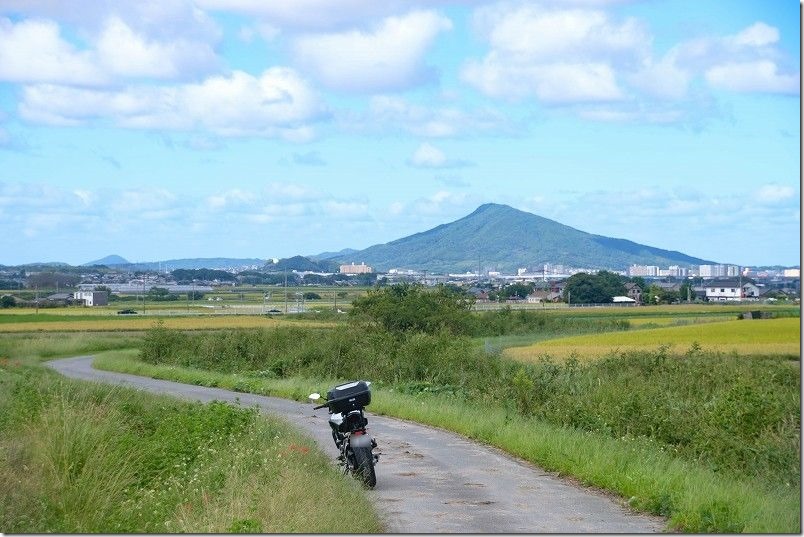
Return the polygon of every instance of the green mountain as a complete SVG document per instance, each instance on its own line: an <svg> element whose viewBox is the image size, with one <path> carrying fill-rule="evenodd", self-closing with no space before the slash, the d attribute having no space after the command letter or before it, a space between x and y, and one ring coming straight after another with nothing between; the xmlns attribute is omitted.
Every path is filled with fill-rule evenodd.
<svg viewBox="0 0 804 537"><path fill-rule="evenodd" d="M372 246L364 250L350 253L349 259L341 258L344 262L353 260L371 265L377 272L397 268L457 273L494 270L513 274L518 267L539 270L545 263L560 264L572 267L623 270L632 264L655 265L662 267L673 265L686 266L713 263L675 251L659 249L626 240L590 234L539 216L499 204L485 204L466 217L438 227L384 244Z"/></svg>

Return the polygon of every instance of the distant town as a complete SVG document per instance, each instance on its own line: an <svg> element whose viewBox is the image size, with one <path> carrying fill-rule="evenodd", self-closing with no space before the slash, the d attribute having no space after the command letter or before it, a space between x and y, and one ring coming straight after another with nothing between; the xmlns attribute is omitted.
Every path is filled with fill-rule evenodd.
<svg viewBox="0 0 804 537"><path fill-rule="evenodd" d="M494 271L443 274L402 268L379 272L362 261L333 265L330 271L304 269L312 261L299 257L291 260L270 259L264 265L254 264L213 269L167 269L144 270L131 266L110 266L29 265L18 267L0 267L0 304L4 307L22 306L53 307L72 305L97 306L125 297L147 297L151 300L222 300L212 294L237 288L308 287L343 287L387 285L404 282L433 286L440 284L457 286L474 295L477 303L541 304L564 303L577 306L584 303L566 292L566 284L579 275L614 274L623 285L621 294L600 300L620 305L664 303L756 301L800 301L800 268L756 268L727 264L664 267L645 265L632 265L622 271L574 267L548 263L538 267L522 268L511 274Z"/></svg>

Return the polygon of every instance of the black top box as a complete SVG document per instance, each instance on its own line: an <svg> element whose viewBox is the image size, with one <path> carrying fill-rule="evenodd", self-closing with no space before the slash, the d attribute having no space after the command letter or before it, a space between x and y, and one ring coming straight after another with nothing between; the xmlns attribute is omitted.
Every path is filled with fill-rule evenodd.
<svg viewBox="0 0 804 537"><path fill-rule="evenodd" d="M368 384L364 381L354 381L334 387L327 393L327 403L331 412L346 413L353 410L358 410L370 404L371 396Z"/></svg>

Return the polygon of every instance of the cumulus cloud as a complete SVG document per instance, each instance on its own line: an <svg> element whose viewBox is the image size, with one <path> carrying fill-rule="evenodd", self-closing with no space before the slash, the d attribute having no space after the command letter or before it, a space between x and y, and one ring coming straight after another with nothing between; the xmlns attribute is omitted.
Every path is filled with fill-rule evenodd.
<svg viewBox="0 0 804 537"><path fill-rule="evenodd" d="M616 120L617 115L624 120L645 115L634 111L633 102L676 102L689 105L690 89L698 79L710 88L729 91L792 94L800 93L800 74L779 48L780 31L760 20L729 36L701 36L682 41L657 58L652 51L653 38L644 22L632 17L618 18L594 3L560 3L545 1L540 3L504 2L477 9L473 19L475 30L488 44L489 49L484 57L468 59L461 68L461 79L487 96L506 100L534 99L546 104L574 105L605 104L622 107L621 114L610 113L606 120ZM664 117L683 119L682 109L677 109Z"/></svg>
<svg viewBox="0 0 804 537"><path fill-rule="evenodd" d="M478 10L475 15L475 25L491 46L485 58L469 60L462 69L462 76L465 81L487 95L512 99L532 97L548 103L565 103L619 100L623 98L623 92L617 80L615 68L634 66L648 55L650 39L643 25L632 17L621 22L613 21L604 11L589 9L571 9L549 8L542 5L521 3L517 5L501 4Z"/></svg>
<svg viewBox="0 0 804 537"><path fill-rule="evenodd" d="M101 33L96 42L98 61L105 71L114 76L129 77L149 77L161 79L173 79L185 77L195 73L212 71L218 65L218 59L211 44L203 41L186 39L181 37L160 41L134 31L126 22L115 16L107 20Z"/></svg>
<svg viewBox="0 0 804 537"><path fill-rule="evenodd" d="M0 20L0 79L13 82L48 82L90 84L98 84L108 82L108 76L97 66L94 56L89 52L78 50L60 36L60 27L54 22L43 20L25 20L14 24L10 19L4 18Z"/></svg>
<svg viewBox="0 0 804 537"><path fill-rule="evenodd" d="M78 125L99 120L109 120L119 126L129 128L181 130L203 129L224 136L251 136L283 137L292 140L308 140L313 134L311 124L325 117L326 111L318 96L301 77L290 68L270 68L257 77L241 71L234 71L231 75L211 77L200 83L174 86L131 86L121 90L96 90L46 84L34 85L25 87L19 109L21 116L30 121L59 125Z"/></svg>
<svg viewBox="0 0 804 537"><path fill-rule="evenodd" d="M139 5L135 13L126 13L125 17L109 10L107 16L88 25L84 19L78 26L82 39L71 41L62 36L62 29L55 20L32 18L15 22L9 18L0 18L0 80L28 83L44 82L85 86L108 85L125 78L188 79L219 68L219 59L213 47L221 37L215 26L202 13L195 11L189 13L169 9L172 4L168 2L160 9L146 2Z"/></svg>
<svg viewBox="0 0 804 537"><path fill-rule="evenodd" d="M699 77L712 88L736 92L794 94L800 92L800 74L791 66L783 67L783 56L777 45L780 38L779 30L762 22L757 22L733 35L698 37L684 41L673 47L660 60L648 59L642 69L632 75L630 79L636 87L654 96L670 99L680 99L687 96L692 81Z"/></svg>
<svg viewBox="0 0 804 537"><path fill-rule="evenodd" d="M423 64L424 56L438 34L451 28L451 21L433 11L415 11L402 16L389 17L368 31L353 30L346 32L326 34L311 34L300 37L293 44L294 55L298 64L328 87L336 90L366 92L379 92L406 89L425 80L429 74Z"/></svg>

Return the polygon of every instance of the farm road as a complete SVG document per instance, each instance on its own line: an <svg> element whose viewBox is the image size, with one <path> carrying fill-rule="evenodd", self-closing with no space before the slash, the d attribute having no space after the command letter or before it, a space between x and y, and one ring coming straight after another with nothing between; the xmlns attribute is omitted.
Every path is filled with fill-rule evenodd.
<svg viewBox="0 0 804 537"><path fill-rule="evenodd" d="M470 441L458 435L430 427L386 417L368 414L370 433L376 437L381 455L377 470L377 486L369 494L385 521L388 532L399 533L646 533L664 531L664 521L656 517L634 514L606 495L572 485L536 467L513 458L496 449ZM49 361L48 366L71 378L116 384L197 401L239 401L242 406L258 406L262 411L283 417L307 431L332 458L338 456L329 432L326 410L313 411L311 405L288 400L178 383L92 369L92 356Z"/></svg>

